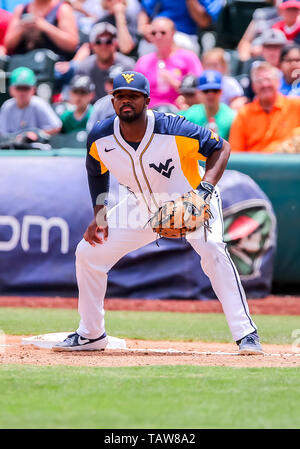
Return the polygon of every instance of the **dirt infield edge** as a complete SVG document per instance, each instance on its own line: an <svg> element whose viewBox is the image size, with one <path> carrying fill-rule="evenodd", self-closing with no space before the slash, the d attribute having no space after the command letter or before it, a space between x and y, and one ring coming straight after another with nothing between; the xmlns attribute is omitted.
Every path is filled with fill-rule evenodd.
<svg viewBox="0 0 300 449"><path fill-rule="evenodd" d="M222 306L218 300L163 300L116 298L105 299L105 310L144 311L176 312L185 313L222 313ZM249 299L248 302L250 310L252 314L292 315L300 315L300 296L269 296L263 299ZM70 298L55 296L51 297L33 296L0 296L0 307L21 307L44 308L54 308L77 309L78 298Z"/></svg>

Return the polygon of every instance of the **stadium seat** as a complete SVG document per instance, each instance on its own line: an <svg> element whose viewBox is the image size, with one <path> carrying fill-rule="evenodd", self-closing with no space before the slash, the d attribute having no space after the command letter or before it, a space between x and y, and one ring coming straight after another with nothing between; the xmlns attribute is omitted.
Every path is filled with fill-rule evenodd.
<svg viewBox="0 0 300 449"><path fill-rule="evenodd" d="M228 0L221 13L216 26L217 30L217 46L234 49L240 40L252 18L254 11L259 8L270 6L270 5L267 1L259 0Z"/></svg>
<svg viewBox="0 0 300 449"><path fill-rule="evenodd" d="M8 92L8 91L6 92L1 92L0 95L0 108L4 102L10 98L10 96Z"/></svg>
<svg viewBox="0 0 300 449"><path fill-rule="evenodd" d="M9 59L7 70L9 73L16 68L23 66L27 67L33 70L37 77L41 77L46 78L53 77L54 64L58 61L58 56L50 50L46 49L37 49L30 52L24 54L12 55Z"/></svg>
<svg viewBox="0 0 300 449"><path fill-rule="evenodd" d="M89 32L85 32L85 30L80 29L78 30L79 34L79 44L80 46L85 43L88 43L89 41Z"/></svg>
<svg viewBox="0 0 300 449"><path fill-rule="evenodd" d="M76 131L66 134L60 134L54 135L51 137L49 142L53 149L68 148L86 148L87 132L88 131L82 130L78 131Z"/></svg>
<svg viewBox="0 0 300 449"><path fill-rule="evenodd" d="M55 53L50 50L46 49L39 49L20 55L14 55L10 57L7 66L8 78L13 70L21 66L27 67L33 70L37 78L37 94L46 100L50 102L54 89L54 65L57 61L58 57Z"/></svg>
<svg viewBox="0 0 300 449"><path fill-rule="evenodd" d="M10 59L10 57L6 55L0 55L0 70L7 71L8 63Z"/></svg>
<svg viewBox="0 0 300 449"><path fill-rule="evenodd" d="M200 30L198 33L198 40L200 44L201 52L202 55L205 52L210 50L216 46L217 37L217 33L215 29L211 29L209 30Z"/></svg>
<svg viewBox="0 0 300 449"><path fill-rule="evenodd" d="M0 55L0 106L10 97L8 93L8 83L7 74L6 74L9 58L8 56L4 55Z"/></svg>
<svg viewBox="0 0 300 449"><path fill-rule="evenodd" d="M227 61L228 65L228 70L230 75L233 76L240 74L241 66L242 63L241 62L239 58L239 54L238 54L237 50L233 50L227 49L225 51L225 57Z"/></svg>
<svg viewBox="0 0 300 449"><path fill-rule="evenodd" d="M51 105L55 113L59 116L60 116L66 111L68 111L74 109L74 106L67 102L55 102L57 103L52 103Z"/></svg>
<svg viewBox="0 0 300 449"><path fill-rule="evenodd" d="M250 85L251 79L250 81L250 76L247 74L240 74L234 77L239 83L243 89L247 89Z"/></svg>

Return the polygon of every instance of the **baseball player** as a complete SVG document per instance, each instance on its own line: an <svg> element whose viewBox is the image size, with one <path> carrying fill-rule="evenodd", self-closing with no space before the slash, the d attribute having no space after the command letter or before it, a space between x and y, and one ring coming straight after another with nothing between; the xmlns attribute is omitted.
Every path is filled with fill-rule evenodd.
<svg viewBox="0 0 300 449"><path fill-rule="evenodd" d="M182 116L157 112L147 109L150 99L149 82L142 74L130 70L118 75L113 81L112 102L116 115L94 125L88 137L86 165L89 185L95 217L88 227L76 251L76 271L79 290L79 312L81 318L79 328L62 342L57 344L53 349L59 351L100 350L106 347L108 340L105 332L104 313L104 300L107 284L107 273L124 255L155 240L156 236L149 224L149 219L167 199L177 197L195 189L200 193L204 193L209 201L213 217L209 221L211 232L205 232L202 226L187 236L187 240L201 257L201 265L222 305L233 339L238 343L240 354L261 354L262 350L255 325L251 318L243 289L236 269L223 242L223 226L220 195L216 185L224 172L230 153L230 144L209 130L191 123ZM126 225L116 225L115 215L123 206L121 202L106 214L106 197L109 190L109 173L115 176L120 184L126 185L130 193L128 201L136 205L135 214L130 213ZM198 160L206 160L205 169L199 169Z"/></svg>

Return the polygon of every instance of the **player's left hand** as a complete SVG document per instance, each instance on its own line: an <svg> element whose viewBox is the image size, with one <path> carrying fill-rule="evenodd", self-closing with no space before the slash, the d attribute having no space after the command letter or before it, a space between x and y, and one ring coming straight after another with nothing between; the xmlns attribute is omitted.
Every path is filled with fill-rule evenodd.
<svg viewBox="0 0 300 449"><path fill-rule="evenodd" d="M163 204L150 219L150 224L153 230L158 236L168 238L179 238L184 237L189 233L196 231L199 227L203 226L205 230L209 230L209 220L212 216L210 209L209 201L205 197L210 198L211 194L206 191L199 192L198 189L186 193L174 201L168 201Z"/></svg>

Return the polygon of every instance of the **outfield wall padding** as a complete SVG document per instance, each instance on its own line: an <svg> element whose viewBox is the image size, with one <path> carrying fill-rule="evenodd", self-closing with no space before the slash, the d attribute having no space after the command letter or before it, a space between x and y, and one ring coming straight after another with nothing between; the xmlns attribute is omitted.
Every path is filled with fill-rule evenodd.
<svg viewBox="0 0 300 449"><path fill-rule="evenodd" d="M92 216L92 211L87 182L83 152L64 153L62 157L35 157L34 153L12 152L10 158L7 151L0 160L0 292L7 292L24 289L71 288L76 286L74 263L76 246ZM110 272L107 296L157 298L214 298L208 279L202 272L198 256L185 241L175 240L161 240L159 246L153 243L123 258ZM264 192L249 177L235 171L227 170L220 184L223 200L227 244L234 247L233 257L243 256L240 243L258 234L256 228L251 236L236 234L239 222L256 222L259 229L262 243L259 253L259 258L247 265L241 259L241 269L245 271L242 278L248 297L263 297L270 293L272 281L272 273L276 242L276 220L273 216L271 204ZM119 187L116 181L112 179L112 190L118 191ZM236 241L229 241L234 234Z"/></svg>

